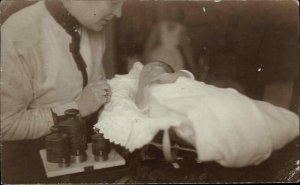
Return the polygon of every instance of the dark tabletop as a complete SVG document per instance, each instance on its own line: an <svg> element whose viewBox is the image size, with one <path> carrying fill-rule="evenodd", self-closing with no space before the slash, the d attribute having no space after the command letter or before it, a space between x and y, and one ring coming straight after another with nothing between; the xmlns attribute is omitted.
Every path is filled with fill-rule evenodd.
<svg viewBox="0 0 300 185"><path fill-rule="evenodd" d="M174 161L178 164L179 168L174 167L172 163L166 162L163 158L162 152L154 147L149 146L137 151L133 153L129 153L121 149L119 150L126 159L127 161L127 165L122 167L117 167L105 170L102 170L85 174L81 174L73 175L70 180L75 183L84 182L103 182L136 183L203 183L226 182L298 182L300 178L299 169L299 141L298 138L282 149L274 152L269 159L257 166L253 166L241 168L225 168L216 163L212 162L198 164L192 159L196 157L191 154L182 152L181 155L185 158Z"/></svg>

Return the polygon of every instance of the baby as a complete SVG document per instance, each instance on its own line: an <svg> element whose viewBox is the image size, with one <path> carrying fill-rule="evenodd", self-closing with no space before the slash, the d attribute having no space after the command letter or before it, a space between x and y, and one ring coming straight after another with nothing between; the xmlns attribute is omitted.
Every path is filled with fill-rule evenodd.
<svg viewBox="0 0 300 185"><path fill-rule="evenodd" d="M149 93L149 87L153 84L161 84L174 83L180 77L185 77L189 78L194 79L194 78L193 74L188 71L184 70L177 71L175 72L173 68L168 64L164 62L160 61L154 61L156 62L152 62L145 65L140 73L138 84L138 89L136 95L135 102L138 108L144 112L146 112L149 105L149 99L148 101ZM170 129L169 132L170 138L172 142L179 144L182 146L189 147L193 147L190 143L185 141L178 137L172 129ZM160 137L162 137L162 131L156 135L156 136L153 141L157 140L161 140Z"/></svg>
<svg viewBox="0 0 300 185"><path fill-rule="evenodd" d="M142 109L147 106L147 95L149 86L156 83L163 84L169 83L173 83L180 77L194 78L193 74L185 70L176 71L176 73L174 70L170 65L161 61L156 61L149 63L144 66L140 74L138 85L138 89L136 95L135 102L138 108Z"/></svg>

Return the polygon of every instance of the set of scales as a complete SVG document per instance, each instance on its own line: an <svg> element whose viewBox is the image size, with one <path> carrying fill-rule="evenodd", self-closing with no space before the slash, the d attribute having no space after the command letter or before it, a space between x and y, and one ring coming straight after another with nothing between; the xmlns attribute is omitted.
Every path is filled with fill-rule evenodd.
<svg viewBox="0 0 300 185"><path fill-rule="evenodd" d="M85 134L85 121L79 117L78 110L71 109L66 111L65 112L65 120L56 125L51 128L51 134L46 137L45 140L46 149L40 150L40 154L43 162L44 167L47 177L53 177L78 173L113 167L125 165L125 159L115 150L111 147L109 141L103 137L103 134L93 134L91 143L87 143Z"/></svg>

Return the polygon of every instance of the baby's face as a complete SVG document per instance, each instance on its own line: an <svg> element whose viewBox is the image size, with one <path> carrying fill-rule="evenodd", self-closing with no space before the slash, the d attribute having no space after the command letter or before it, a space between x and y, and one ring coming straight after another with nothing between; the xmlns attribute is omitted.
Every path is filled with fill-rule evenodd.
<svg viewBox="0 0 300 185"><path fill-rule="evenodd" d="M152 83L162 74L166 73L166 71L163 66L159 63L157 63L153 62L155 63L150 63L145 65L142 70L140 74L139 81L139 85L140 87L144 87L151 84Z"/></svg>

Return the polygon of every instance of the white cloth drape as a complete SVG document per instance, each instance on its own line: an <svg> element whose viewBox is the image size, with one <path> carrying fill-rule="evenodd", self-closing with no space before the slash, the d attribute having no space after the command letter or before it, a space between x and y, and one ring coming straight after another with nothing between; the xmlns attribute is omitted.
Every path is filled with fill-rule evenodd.
<svg viewBox="0 0 300 185"><path fill-rule="evenodd" d="M119 144L132 151L149 143L158 131L173 127L178 136L195 146L198 156L198 162L211 161L215 161L224 166L231 167L239 167L259 164L270 156L272 151L279 149L299 135L299 120L297 115L283 108L278 107L266 102L253 100L245 96L230 88L224 89L186 78L179 78L174 84L154 85L150 89L149 115L145 115L136 106L134 102L134 98L137 87L137 80L139 72L142 68L142 64L136 63L130 73L126 75L117 76L109 82L111 85L113 94L110 103L106 105L95 127L101 130L104 136L117 144Z"/></svg>

